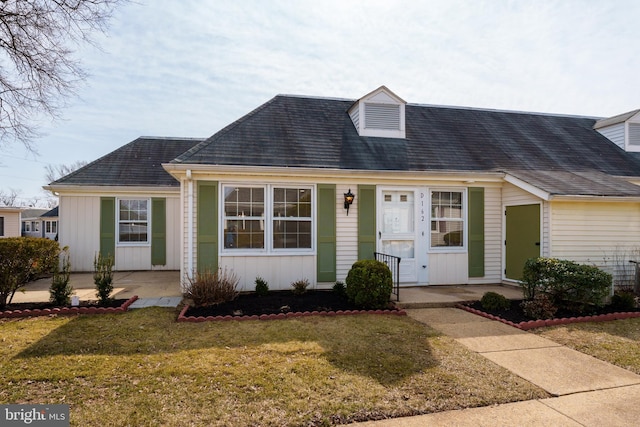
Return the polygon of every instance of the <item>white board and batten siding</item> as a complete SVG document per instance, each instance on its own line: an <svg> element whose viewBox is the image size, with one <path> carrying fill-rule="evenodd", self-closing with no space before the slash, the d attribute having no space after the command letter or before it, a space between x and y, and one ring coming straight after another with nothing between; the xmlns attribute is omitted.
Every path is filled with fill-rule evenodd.
<svg viewBox="0 0 640 427"><path fill-rule="evenodd" d="M92 271L94 259L100 248L100 196L92 195L60 195L59 225L59 241L62 246L68 246L73 271ZM151 266L151 245L129 246L116 245L114 270L118 271L141 270L180 270L179 252L180 244L180 231L179 224L180 202L177 194L173 197L166 197L166 266ZM107 197L117 197L117 195L103 195ZM149 231L151 225L149 221Z"/></svg>

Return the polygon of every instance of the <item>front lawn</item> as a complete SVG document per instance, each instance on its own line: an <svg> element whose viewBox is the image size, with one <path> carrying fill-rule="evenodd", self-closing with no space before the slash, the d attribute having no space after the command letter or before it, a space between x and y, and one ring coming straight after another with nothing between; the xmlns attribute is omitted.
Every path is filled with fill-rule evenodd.
<svg viewBox="0 0 640 427"><path fill-rule="evenodd" d="M87 426L122 425L210 426L277 425L328 425L360 420L408 415L546 397L545 392L423 325L407 317L376 315L301 318L272 321L177 323L175 310L155 307L114 315L39 318L0 321L0 403L66 403L71 405L71 424Z"/></svg>
<svg viewBox="0 0 640 427"><path fill-rule="evenodd" d="M566 346L634 372L640 375L640 318L616 320L604 322L581 323L538 329L533 332Z"/></svg>

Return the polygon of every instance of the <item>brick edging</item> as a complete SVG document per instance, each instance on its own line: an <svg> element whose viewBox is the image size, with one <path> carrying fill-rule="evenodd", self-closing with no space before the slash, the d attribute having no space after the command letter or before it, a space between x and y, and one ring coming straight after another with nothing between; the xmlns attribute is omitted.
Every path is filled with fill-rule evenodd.
<svg viewBox="0 0 640 427"><path fill-rule="evenodd" d="M588 316L582 316L576 317L533 320L516 323L471 307L459 303L456 307L466 311L492 320L496 320L522 330L528 330L541 327L551 326L575 323L588 322L594 322L616 320L640 317L640 312L619 312Z"/></svg>
<svg viewBox="0 0 640 427"><path fill-rule="evenodd" d="M123 313L128 311L130 305L134 303L139 298L135 295L118 307L98 307L94 306L90 307L69 307L37 309L11 310L1 311L0 318L18 318L44 316L55 315L66 315L89 314Z"/></svg>
<svg viewBox="0 0 640 427"><path fill-rule="evenodd" d="M184 316L190 307L189 305L185 305L178 316L177 322L191 322L195 323L209 321L225 321L236 320L240 321L253 320L268 320L287 319L300 317L317 316L327 316L325 317L352 315L365 314L373 314L405 316L408 314L405 311L400 309L388 310L350 310L299 312L295 312L272 314L254 315L234 316L230 315L218 316Z"/></svg>

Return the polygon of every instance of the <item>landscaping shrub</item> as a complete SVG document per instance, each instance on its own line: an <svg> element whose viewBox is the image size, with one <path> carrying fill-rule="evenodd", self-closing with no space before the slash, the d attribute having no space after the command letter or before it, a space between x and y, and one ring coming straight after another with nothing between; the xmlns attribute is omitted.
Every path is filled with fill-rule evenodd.
<svg viewBox="0 0 640 427"><path fill-rule="evenodd" d="M64 247L61 253L61 268L57 265L55 266L52 278L52 282L50 288L50 302L56 305L60 305L61 306L70 304L70 298L74 288L69 284L70 276L70 269L71 267L68 247Z"/></svg>
<svg viewBox="0 0 640 427"><path fill-rule="evenodd" d="M393 285L391 272L386 264L375 260L362 260L354 263L346 278L346 294L348 299L353 303L361 308L370 309L385 308L388 304Z"/></svg>
<svg viewBox="0 0 640 427"><path fill-rule="evenodd" d="M186 281L188 281L184 295L188 298L192 299L195 306L205 306L217 304L234 300L238 294L237 287L239 280L234 272L225 268L214 272L207 270L200 272L196 272L193 276L189 276Z"/></svg>
<svg viewBox="0 0 640 427"><path fill-rule="evenodd" d="M485 310L494 311L504 311L509 309L511 305L511 301L502 295L495 292L486 292L483 296L480 301L481 305Z"/></svg>
<svg viewBox="0 0 640 427"><path fill-rule="evenodd" d="M58 255L60 251L58 242L43 238L21 237L19 238L6 238L0 239L0 308L4 308L7 304L11 302L15 292L31 281L51 273L58 262Z"/></svg>
<svg viewBox="0 0 640 427"><path fill-rule="evenodd" d="M309 285L309 281L306 279L302 279L296 281L291 284L292 290L292 292L296 295L301 295L307 292L307 289Z"/></svg>
<svg viewBox="0 0 640 427"><path fill-rule="evenodd" d="M633 292L622 290L617 290L614 294L611 299L611 307L616 310L621 311L631 311L637 309L637 298Z"/></svg>
<svg viewBox="0 0 640 427"><path fill-rule="evenodd" d="M261 296L265 296L267 295L269 291L269 287L267 281L260 277L255 278L255 291L257 295Z"/></svg>
<svg viewBox="0 0 640 427"><path fill-rule="evenodd" d="M98 299L100 304L107 304L110 300L110 296L113 290L113 273L112 271L114 263L114 258L110 255L105 257L100 252L94 258L94 270L93 277L96 290L96 296Z"/></svg>
<svg viewBox="0 0 640 427"><path fill-rule="evenodd" d="M556 307L582 313L590 307L603 305L610 291L612 283L612 276L594 266L583 265L570 261L551 258L537 258L526 261L523 273L523 292L525 300L533 300L538 293L547 294Z"/></svg>
<svg viewBox="0 0 640 427"><path fill-rule="evenodd" d="M342 296L346 296L346 289L344 283L340 281L338 281L333 285L332 289L335 294Z"/></svg>
<svg viewBox="0 0 640 427"><path fill-rule="evenodd" d="M557 307L553 303L548 295L541 293L537 293L533 299L524 301L521 304L524 315L532 319L552 319L557 311Z"/></svg>

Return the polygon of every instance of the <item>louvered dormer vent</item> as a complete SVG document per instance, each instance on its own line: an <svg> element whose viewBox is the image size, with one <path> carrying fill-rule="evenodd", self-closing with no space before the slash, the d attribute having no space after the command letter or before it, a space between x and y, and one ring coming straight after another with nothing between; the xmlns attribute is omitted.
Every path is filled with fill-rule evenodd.
<svg viewBox="0 0 640 427"><path fill-rule="evenodd" d="M374 137L395 138L402 139L406 138L405 125L405 108L406 102L400 98L384 86L381 87L372 92L355 102L349 110L349 114L354 125L360 136Z"/></svg>
<svg viewBox="0 0 640 427"><path fill-rule="evenodd" d="M397 131L400 130L400 105L386 104L368 103L364 102L365 112L365 127L371 129L393 130Z"/></svg>

